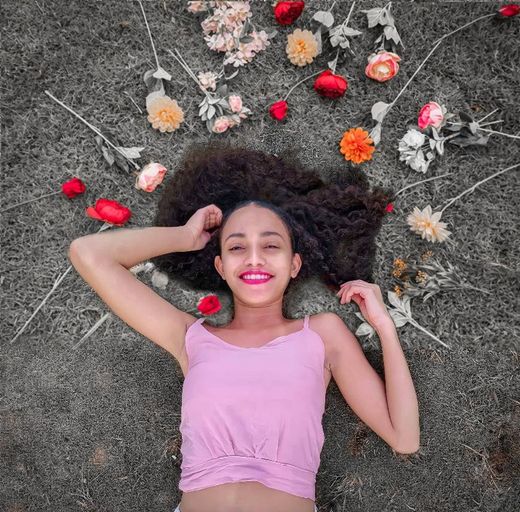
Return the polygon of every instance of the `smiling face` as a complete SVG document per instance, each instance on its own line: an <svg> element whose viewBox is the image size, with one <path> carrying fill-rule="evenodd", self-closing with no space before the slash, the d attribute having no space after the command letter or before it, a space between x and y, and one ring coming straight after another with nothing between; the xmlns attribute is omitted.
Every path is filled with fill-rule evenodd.
<svg viewBox="0 0 520 512"><path fill-rule="evenodd" d="M298 274L302 262L299 253L292 254L290 234L285 224L277 214L269 209L251 203L234 211L228 219L221 234L221 256L215 256L215 266L218 272L227 282L234 295L235 299L245 304L266 305L281 300L290 280ZM266 274L272 276L267 280L245 280L240 277L243 273L247 276Z"/></svg>

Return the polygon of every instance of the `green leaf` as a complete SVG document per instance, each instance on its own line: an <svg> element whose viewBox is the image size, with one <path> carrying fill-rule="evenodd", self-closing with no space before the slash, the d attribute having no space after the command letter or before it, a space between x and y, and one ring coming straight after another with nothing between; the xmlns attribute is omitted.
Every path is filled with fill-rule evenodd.
<svg viewBox="0 0 520 512"><path fill-rule="evenodd" d="M395 27L388 25L387 24L384 28L384 33L386 38L394 41L396 45L400 43L401 41L400 37Z"/></svg>
<svg viewBox="0 0 520 512"><path fill-rule="evenodd" d="M319 11L314 14L314 15L312 19L319 22L320 23L328 28L329 28L333 25L334 21L334 16L328 11Z"/></svg>
<svg viewBox="0 0 520 512"><path fill-rule="evenodd" d="M212 105L210 105L208 109L207 116L208 119L211 119L214 115L216 111L215 107Z"/></svg>
<svg viewBox="0 0 520 512"><path fill-rule="evenodd" d="M474 121L469 123L469 129L474 136L477 132L478 127L479 129L479 124L476 122Z"/></svg>

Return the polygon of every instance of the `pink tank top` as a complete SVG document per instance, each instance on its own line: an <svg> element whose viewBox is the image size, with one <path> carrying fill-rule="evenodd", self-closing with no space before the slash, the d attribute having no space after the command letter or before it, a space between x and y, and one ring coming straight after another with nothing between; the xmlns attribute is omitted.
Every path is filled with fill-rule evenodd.
<svg viewBox="0 0 520 512"><path fill-rule="evenodd" d="M183 386L180 430L182 435L182 459L179 489L183 491L194 491L226 483L244 481L257 481L268 487L315 500L315 485L324 439L322 420L325 408L326 391L324 385L325 347L321 336L309 327L309 315L305 315L303 328L288 335L280 336L257 348L238 347L223 340L201 325L205 318L199 318L187 329L185 341L189 364Z"/></svg>

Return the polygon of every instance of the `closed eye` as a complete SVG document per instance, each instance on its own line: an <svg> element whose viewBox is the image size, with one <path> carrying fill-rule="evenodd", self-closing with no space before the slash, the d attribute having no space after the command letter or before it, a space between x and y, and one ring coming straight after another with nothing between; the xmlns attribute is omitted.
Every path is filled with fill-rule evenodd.
<svg viewBox="0 0 520 512"><path fill-rule="evenodd" d="M243 248L239 246L235 246L231 248L228 250L232 251L236 249L240 249ZM266 246L269 248L278 248L278 246L270 245Z"/></svg>

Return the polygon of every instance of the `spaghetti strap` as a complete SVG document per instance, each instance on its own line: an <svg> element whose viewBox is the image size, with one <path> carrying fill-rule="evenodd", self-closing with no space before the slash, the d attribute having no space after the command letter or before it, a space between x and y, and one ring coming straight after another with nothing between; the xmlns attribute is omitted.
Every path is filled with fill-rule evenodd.
<svg viewBox="0 0 520 512"><path fill-rule="evenodd" d="M304 328L307 329L309 325L309 315L305 315L304 320Z"/></svg>

